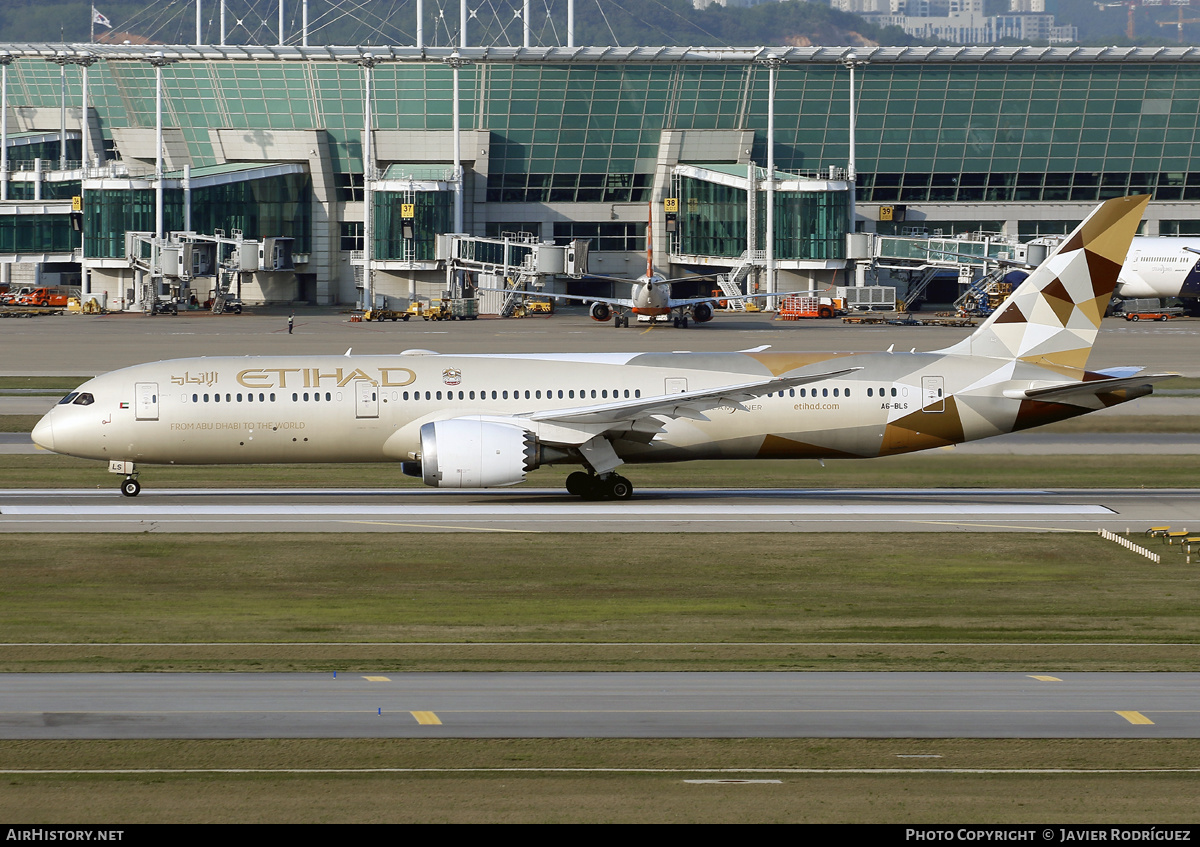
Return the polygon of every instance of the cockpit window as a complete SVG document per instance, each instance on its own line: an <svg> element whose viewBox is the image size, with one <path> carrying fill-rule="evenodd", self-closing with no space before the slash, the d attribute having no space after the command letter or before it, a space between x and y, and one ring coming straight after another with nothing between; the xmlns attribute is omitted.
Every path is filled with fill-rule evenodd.
<svg viewBox="0 0 1200 847"><path fill-rule="evenodd" d="M74 399L73 404L84 406L93 404L95 402L92 394L88 393L79 393L77 397Z"/></svg>
<svg viewBox="0 0 1200 847"><path fill-rule="evenodd" d="M75 399L78 395L78 392L72 392L65 396L59 403L61 405L71 404Z"/></svg>

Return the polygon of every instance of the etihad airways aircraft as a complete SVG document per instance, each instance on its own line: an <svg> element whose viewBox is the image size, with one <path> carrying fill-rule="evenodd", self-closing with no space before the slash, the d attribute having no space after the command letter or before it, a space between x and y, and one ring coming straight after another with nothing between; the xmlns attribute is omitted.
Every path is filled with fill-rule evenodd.
<svg viewBox="0 0 1200 847"><path fill-rule="evenodd" d="M1140 237L1134 237L1118 279L1115 294L1121 298L1181 298L1189 314L1200 314L1200 237Z"/></svg>
<svg viewBox="0 0 1200 847"><path fill-rule="evenodd" d="M540 465L580 465L567 479L568 492L590 498L629 499L634 487L619 471L627 464L723 459L864 458L917 451L1019 430L1108 407L1151 393L1151 384L1172 374L1141 375L1136 368L1089 372L1085 364L1147 197L1111 199L1096 209L970 337L936 352L790 353L762 349L725 353L465 355L412 351L397 355L192 358L138 365L97 377L66 396L34 427L34 442L53 452L108 461L110 471L124 474L123 494L136 496L141 465L397 461L402 471L438 488L474 488L517 484Z"/></svg>

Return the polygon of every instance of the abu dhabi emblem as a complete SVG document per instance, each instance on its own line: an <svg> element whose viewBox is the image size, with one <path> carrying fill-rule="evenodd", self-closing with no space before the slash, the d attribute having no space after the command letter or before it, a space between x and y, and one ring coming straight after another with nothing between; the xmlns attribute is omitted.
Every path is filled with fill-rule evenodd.
<svg viewBox="0 0 1200 847"><path fill-rule="evenodd" d="M451 386L460 384L461 380L461 371L456 368L449 368L444 370L442 376L444 384Z"/></svg>

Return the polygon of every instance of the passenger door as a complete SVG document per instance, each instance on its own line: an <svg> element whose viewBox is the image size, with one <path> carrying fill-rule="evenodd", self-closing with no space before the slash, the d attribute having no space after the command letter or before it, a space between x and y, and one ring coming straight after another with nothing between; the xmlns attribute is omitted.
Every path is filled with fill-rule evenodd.
<svg viewBox="0 0 1200 847"><path fill-rule="evenodd" d="M159 417L158 388L157 383L150 383L140 382L135 384L135 420L142 420L157 421Z"/></svg>
<svg viewBox="0 0 1200 847"><path fill-rule="evenodd" d="M354 384L356 401L356 419L370 419L379 417L378 387L368 380L356 380Z"/></svg>
<svg viewBox="0 0 1200 847"><path fill-rule="evenodd" d="M938 412L944 412L945 408L944 387L944 378L937 376L923 376L922 381L922 411L931 413Z"/></svg>

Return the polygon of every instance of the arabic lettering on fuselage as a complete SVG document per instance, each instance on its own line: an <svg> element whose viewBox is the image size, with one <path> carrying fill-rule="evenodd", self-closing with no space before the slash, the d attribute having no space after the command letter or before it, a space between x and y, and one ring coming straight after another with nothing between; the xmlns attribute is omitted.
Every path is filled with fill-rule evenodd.
<svg viewBox="0 0 1200 847"><path fill-rule="evenodd" d="M218 381L218 373L214 371L210 371L193 374L189 371L185 371L183 376L171 376L172 383L179 385L191 384L212 386Z"/></svg>

